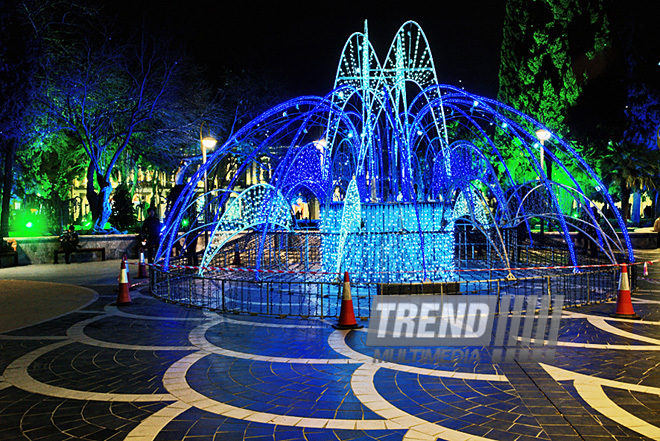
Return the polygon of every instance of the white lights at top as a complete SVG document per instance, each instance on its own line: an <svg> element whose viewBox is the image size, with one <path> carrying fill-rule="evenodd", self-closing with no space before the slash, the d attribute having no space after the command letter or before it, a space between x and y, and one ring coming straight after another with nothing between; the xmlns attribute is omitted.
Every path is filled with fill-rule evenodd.
<svg viewBox="0 0 660 441"><path fill-rule="evenodd" d="M217 140L214 138L210 136L209 136L202 138L202 144L206 149L210 149L214 148L217 143Z"/></svg>
<svg viewBox="0 0 660 441"><path fill-rule="evenodd" d="M540 141L546 141L550 139L552 135L548 130L544 129L540 129L535 132L537 137Z"/></svg>
<svg viewBox="0 0 660 441"><path fill-rule="evenodd" d="M313 141L314 146L318 149L318 150L323 152L324 150L327 146L327 140L324 138L322 138L316 141Z"/></svg>

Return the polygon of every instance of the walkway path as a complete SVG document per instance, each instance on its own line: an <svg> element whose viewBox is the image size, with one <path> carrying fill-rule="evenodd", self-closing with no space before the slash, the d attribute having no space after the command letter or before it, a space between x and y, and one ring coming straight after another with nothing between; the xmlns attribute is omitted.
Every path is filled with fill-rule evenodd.
<svg viewBox="0 0 660 441"><path fill-rule="evenodd" d="M641 322L611 319L612 302L563 311L556 358L541 362L492 362L483 351L480 363L456 364L420 357L416 361L373 363L373 348L365 346L365 331L336 331L325 321L281 319L219 314L164 303L143 292L132 291L132 305L115 307L118 261L65 265L38 265L0 270L0 324L0 440L122 440L398 440L613 440L660 439L660 264L653 267L634 297L635 311L644 318ZM31 310L11 310L12 306L37 306L56 318L46 319ZM86 288L42 283L38 281L78 284ZM656 251L644 253L644 260L660 256ZM15 315L32 324L7 321Z"/></svg>

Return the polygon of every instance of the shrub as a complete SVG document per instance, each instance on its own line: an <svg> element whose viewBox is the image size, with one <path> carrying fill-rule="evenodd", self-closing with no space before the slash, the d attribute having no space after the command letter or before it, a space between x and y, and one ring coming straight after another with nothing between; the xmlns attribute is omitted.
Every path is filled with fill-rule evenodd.
<svg viewBox="0 0 660 441"><path fill-rule="evenodd" d="M124 184L120 184L115 190L113 196L112 209L112 213L109 219L110 224L119 230L129 230L134 231L137 227L137 217L135 209L132 203L130 192L128 186Z"/></svg>

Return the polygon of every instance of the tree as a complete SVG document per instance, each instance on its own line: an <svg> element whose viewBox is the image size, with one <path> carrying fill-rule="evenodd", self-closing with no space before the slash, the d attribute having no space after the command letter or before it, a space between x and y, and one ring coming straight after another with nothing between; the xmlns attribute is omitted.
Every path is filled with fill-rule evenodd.
<svg viewBox="0 0 660 441"><path fill-rule="evenodd" d="M136 226L137 220L137 216L132 202L132 198L128 186L125 184L120 184L115 190L113 198L112 209L112 213L110 217L110 221L112 225L121 230L127 230Z"/></svg>
<svg viewBox="0 0 660 441"><path fill-rule="evenodd" d="M627 183L619 186L623 214L627 217L631 189L639 192L644 189L655 193L653 199L657 200L657 184L659 171L655 165L657 159L656 132L660 119L660 75L658 75L657 56L660 50L660 30L653 14L657 6L655 2L637 1L634 8L617 2L606 3L609 18L612 44L606 57L590 69L592 78L583 88L583 93L575 106L571 111L568 119L573 130L573 137L579 140L583 147L583 152L597 164L606 182ZM632 212L632 218L639 218L638 213Z"/></svg>
<svg viewBox="0 0 660 441"><path fill-rule="evenodd" d="M62 61L48 80L48 92L41 104L53 123L51 130L69 132L89 158L86 195L90 206L95 230L101 230L109 218L111 211L109 196L112 190L110 180L113 169L136 133L146 127L150 121L158 117L165 105L168 88L178 64L161 40L142 34L131 44L119 43L103 31L93 35L89 29L88 36L77 42L57 47L55 53Z"/></svg>
<svg viewBox="0 0 660 441"><path fill-rule="evenodd" d="M289 98L287 89L279 82L270 75L256 72L250 69L242 69L238 71L226 69L223 74L222 83L219 94L219 105L222 110L223 116L224 134L228 137L242 126L273 106L282 102Z"/></svg>
<svg viewBox="0 0 660 441"><path fill-rule="evenodd" d="M646 84L636 82L630 85L625 113L627 122L622 139L627 151L639 151L639 160L636 165L641 174L638 178L639 185L632 188L636 191L631 215L634 224L638 224L640 217L640 198L642 190L648 190L656 193L653 199L657 200L657 188L656 184L660 175L660 153L655 149L656 139L656 133L655 129L660 123L660 101L658 92L653 90ZM624 203L628 204L628 199L622 199L622 210Z"/></svg>
<svg viewBox="0 0 660 441"><path fill-rule="evenodd" d="M97 12L89 3L79 4L75 1L51 0L0 0L0 98L2 98L0 122L0 148L4 154L4 178L0 232L4 236L8 231L9 205L12 194L35 200L39 199L42 206L47 205L47 212L61 223L64 217L55 213L66 213L64 181L67 189L76 168L64 159L69 153L60 149L54 150L48 136L36 136L34 129L40 127L47 118L42 115L36 117L32 112L35 97L44 93L43 73L48 71L48 46L83 17L95 16Z"/></svg>
<svg viewBox="0 0 660 441"><path fill-rule="evenodd" d="M24 201L31 200L38 202L42 212L48 219L48 227L44 232L59 234L72 223L69 210L72 199L70 193L73 179L83 176L85 169L85 152L70 147L76 143L65 133L55 133L45 137L25 136L21 147L16 153L15 180L15 195Z"/></svg>
<svg viewBox="0 0 660 441"><path fill-rule="evenodd" d="M291 98L288 88L268 74L258 73L249 69L244 69L237 71L226 69L223 74L221 85L218 95L218 112L216 121L219 131L220 141L225 140L244 125L272 107ZM252 150L253 145L236 145L234 149L223 157L218 167L213 170L214 174L210 179L217 180L221 188L229 184L239 166ZM262 162L266 156L262 156L256 160Z"/></svg>
<svg viewBox="0 0 660 441"><path fill-rule="evenodd" d="M21 180L32 181L25 188L39 188L49 190L48 201L65 202L64 181L81 171L62 158L69 158L79 164L79 152L86 154L87 197L93 217L95 230L101 230L109 218L111 211L109 200L111 178L125 178L137 167L158 172L171 172L182 158L198 150L198 131L202 120L207 120L226 136L249 119L256 106L267 102L268 87L263 87L261 101L253 87L235 85L253 83L252 77L242 72L240 77L227 75L224 89L217 100L197 67L185 59L184 50L166 39L141 29L127 38L117 33L116 26L95 10L79 8L72 12L70 3L57 0L23 0L22 5L27 12L25 22L39 30L40 55L32 58L29 71L37 73L35 84L41 87L38 100L4 100L30 103L27 120L35 137L21 140L17 145L26 147L21 156L21 168L32 171ZM57 16L60 6L71 13ZM15 113L26 121L24 109ZM52 166L62 163L61 169Z"/></svg>
<svg viewBox="0 0 660 441"><path fill-rule="evenodd" d="M37 36L25 12L23 2L14 0L0 0L0 150L4 164L2 184L2 199L0 221L0 238L7 237L9 229L9 214L13 183L14 157L24 131L24 113L34 94L36 87L36 80L34 76L34 65L38 55Z"/></svg>
<svg viewBox="0 0 660 441"><path fill-rule="evenodd" d="M629 218L631 192L635 191L640 192L644 189L656 190L658 182L657 177L660 173L660 151L650 151L644 146L630 144L626 146L616 145L610 142L607 147L606 152L599 151L600 157L598 161L600 171L604 184L610 186L614 183L619 189L619 195L621 203L621 210L625 220ZM610 193L612 188L607 188Z"/></svg>
<svg viewBox="0 0 660 441"><path fill-rule="evenodd" d="M531 116L563 135L567 134L566 117L568 109L575 105L581 92L582 85L588 75L588 61L603 55L608 43L608 22L601 2L584 2L577 0L507 0L499 79L500 84L498 99Z"/></svg>
<svg viewBox="0 0 660 441"><path fill-rule="evenodd" d="M157 164L172 169L177 160L173 157L203 110L211 100L209 88L191 77L190 63L178 63L184 59L183 50L161 35L142 29L126 38L107 30L117 28L103 17L90 15L74 22L66 31L49 35L48 54L43 65L44 93L37 109L37 117L49 122L41 129L43 133L67 132L74 141L73 148L82 149L88 157L86 194L94 222L94 230L101 230L108 220L111 212L109 197L112 190L110 182L116 167L128 153L131 158L130 163L135 164L148 156Z"/></svg>

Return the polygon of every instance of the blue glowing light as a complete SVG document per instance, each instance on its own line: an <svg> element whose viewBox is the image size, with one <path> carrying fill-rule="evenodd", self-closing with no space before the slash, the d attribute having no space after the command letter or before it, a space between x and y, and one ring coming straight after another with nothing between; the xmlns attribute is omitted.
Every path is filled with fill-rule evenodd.
<svg viewBox="0 0 660 441"><path fill-rule="evenodd" d="M224 246L236 235L247 232L257 233L250 265L259 268L287 269L289 253L308 256L309 249L290 248L284 258L266 245L268 235L300 235L293 221L290 202L304 192L318 215L312 224L318 236L318 262L306 261L305 267L334 272L350 271L352 281L455 280L455 220L472 225L497 257L496 265L512 268L503 231L541 218L564 237L571 262L578 264L570 233L586 222L573 217L573 200L586 207L596 204L589 199L594 188L611 208L615 205L593 170L570 145L556 136L546 137L541 150L537 133L551 133L547 127L501 102L472 94L454 86L438 84L434 62L425 36L417 22L406 22L396 34L385 59L381 62L369 41L368 28L351 36L342 50L333 90L323 97L304 96L279 104L246 124L210 155L206 164L195 173L167 217L158 258L167 265L183 219L192 219L187 234L210 233L203 260L204 265L213 265ZM619 211L613 208L618 225L611 225L598 210L586 220L596 229L601 251L614 262L617 253L627 253L632 262L632 247ZM226 188L199 195L200 184L205 176L228 176ZM587 188L574 177L578 172L589 183ZM511 170L505 158L520 159ZM552 180L546 172L547 163L553 163ZM623 244L615 229L623 230Z"/></svg>

